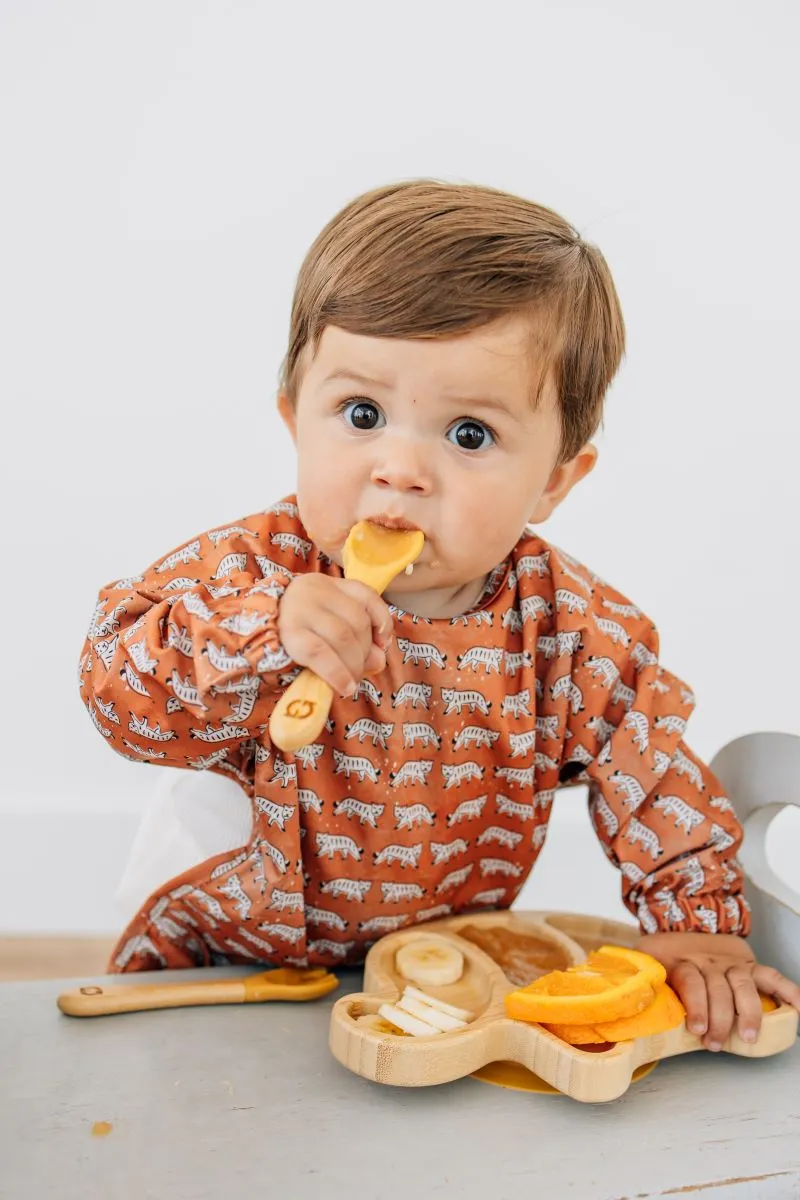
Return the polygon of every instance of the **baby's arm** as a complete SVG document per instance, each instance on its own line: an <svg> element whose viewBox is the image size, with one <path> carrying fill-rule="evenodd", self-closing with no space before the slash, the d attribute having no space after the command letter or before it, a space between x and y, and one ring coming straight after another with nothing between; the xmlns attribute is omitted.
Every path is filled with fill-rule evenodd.
<svg viewBox="0 0 800 1200"><path fill-rule="evenodd" d="M742 839L742 828L718 780L677 733L685 725L693 703L685 686L660 666L631 680L637 696L587 770L590 787L589 809L594 828L610 859L623 872L622 891L624 904L636 915L644 932L677 931L747 935L750 925L749 910L743 897L743 876L736 854ZM653 683L669 690L652 690Z"/></svg>
<svg viewBox="0 0 800 1200"><path fill-rule="evenodd" d="M111 583L100 591L80 660L81 695L94 723L110 746L132 760L182 767L213 766L223 762L236 773L242 741L258 734L267 723L281 675L293 666L278 638L277 619L279 599L291 581L291 572L281 567L269 542L270 514L260 514L229 530L215 530L195 538L155 563L139 576ZM266 558L265 545L273 552L273 560Z"/></svg>
<svg viewBox="0 0 800 1200"><path fill-rule="evenodd" d="M681 931L747 934L750 916L742 895L742 872L735 857L743 832L719 781L688 747L682 738L696 700L687 686L659 663L659 636L652 622L623 596L598 580L585 610L563 606L557 611L557 631L562 644L574 647L570 656L556 656L546 664L540 712L557 714L563 734L558 780L589 783L591 820L608 857L622 871L622 899L646 932ZM554 589L574 588L574 572L560 580L558 559L553 563Z"/></svg>
<svg viewBox="0 0 800 1200"><path fill-rule="evenodd" d="M659 638L652 622L621 595L597 580L585 612L559 612L558 631L581 638L570 662L570 695L559 682L566 668L553 662L543 682L545 711L559 711L566 721L559 778L589 783L591 820L608 857L622 871L623 902L638 918L644 933L640 945L667 965L670 981L686 1004L688 1026L704 1034L707 1047L718 1049L737 1017L740 1033L755 1036L762 1017L756 987L800 1007L800 988L770 967L757 964L745 938L751 927L741 868L735 856L742 839L742 828L720 782L682 739L695 700L689 688L659 664ZM559 581L557 561L554 568L555 588L574 587L575 575Z"/></svg>

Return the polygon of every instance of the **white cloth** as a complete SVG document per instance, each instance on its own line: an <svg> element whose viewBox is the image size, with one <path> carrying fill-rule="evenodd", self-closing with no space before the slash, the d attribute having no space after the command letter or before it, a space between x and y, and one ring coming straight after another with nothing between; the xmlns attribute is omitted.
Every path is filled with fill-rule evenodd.
<svg viewBox="0 0 800 1200"><path fill-rule="evenodd" d="M162 775L148 801L120 882L115 893L115 901L125 922L132 919L151 894L167 882L199 863L219 853L237 849L247 844L251 836L252 820L250 800L241 787L234 781L210 772L191 772L169 768L158 768Z"/></svg>

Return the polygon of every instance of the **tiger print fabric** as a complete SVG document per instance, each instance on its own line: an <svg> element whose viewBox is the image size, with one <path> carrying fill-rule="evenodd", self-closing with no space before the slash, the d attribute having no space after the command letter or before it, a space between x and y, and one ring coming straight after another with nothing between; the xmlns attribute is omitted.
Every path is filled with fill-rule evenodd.
<svg viewBox="0 0 800 1200"><path fill-rule="evenodd" d="M282 595L295 573L318 572L341 577L341 569L314 548L301 524L293 496L258 514L195 538L135 576L112 582L100 592L80 662L81 695L97 731L114 750L133 761L225 773L241 783L252 803L252 837L238 852L221 854L166 883L140 910L113 951L111 970L124 971L224 963L323 965L356 964L380 935L459 911L510 907L541 851L556 788L588 783L591 821L608 857L621 871L623 901L644 929L747 933L750 924L736 854L742 831L718 781L682 740L694 699L688 688L659 664L657 629L637 607L588 569L537 536L525 536L493 572L475 609L458 617L431 621L393 607L395 636L384 673L362 681L353 697L335 698L323 736L294 755L282 755L270 745L267 726L276 698L298 672L279 642L276 620Z"/></svg>

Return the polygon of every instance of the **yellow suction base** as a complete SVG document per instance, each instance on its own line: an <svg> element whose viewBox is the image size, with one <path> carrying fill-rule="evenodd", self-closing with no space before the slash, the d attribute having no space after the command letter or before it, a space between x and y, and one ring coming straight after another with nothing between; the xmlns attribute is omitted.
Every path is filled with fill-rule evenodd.
<svg viewBox="0 0 800 1200"><path fill-rule="evenodd" d="M506 1061L498 1061L487 1065L472 1074L471 1078L487 1083L514 1090L544 1094L563 1095L557 1089L520 1064ZM636 1082L652 1072L659 1063L655 1062L641 1065L633 1074L631 1082Z"/></svg>

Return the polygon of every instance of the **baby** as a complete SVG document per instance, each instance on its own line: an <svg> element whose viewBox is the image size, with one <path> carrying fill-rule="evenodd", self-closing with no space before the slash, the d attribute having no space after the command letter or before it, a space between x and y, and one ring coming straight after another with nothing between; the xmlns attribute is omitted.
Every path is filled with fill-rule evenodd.
<svg viewBox="0 0 800 1200"><path fill-rule="evenodd" d="M105 741L129 759L224 773L239 781L253 802L249 843L194 867L152 895L120 939L111 969L125 971L219 963L326 965L359 963L374 940L391 931L445 915L511 906L542 848L555 791L566 784L589 784L591 820L607 855L621 871L623 899L644 930L639 945L663 962L688 1011L688 1024L717 1050L736 1022L743 1037L754 1040L762 1018L757 988L800 1007L800 988L755 960L745 940L750 920L735 854L743 833L719 783L682 740L695 698L660 662L657 630L640 609L594 573L540 536L537 529L593 467L604 398L624 352L624 323L604 257L555 212L495 189L422 180L379 188L349 203L316 238L299 273L277 407L298 449L297 492L265 510L191 539L140 574L102 589L81 658L81 694ZM424 533L424 548L411 573L399 575L383 595L342 575L342 547L353 524L362 521ZM320 739L289 756L269 744L269 720L276 700L304 665L335 689L330 716Z"/></svg>

